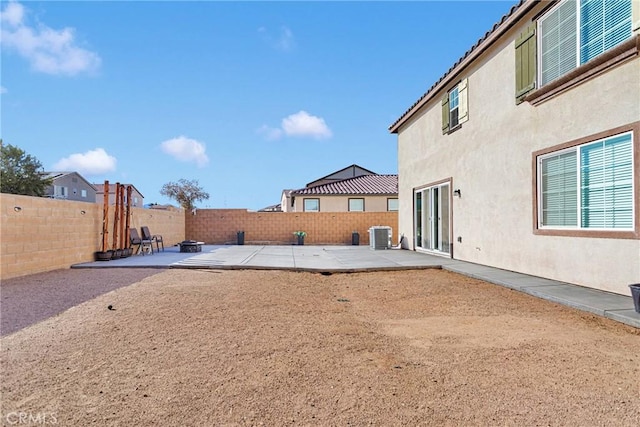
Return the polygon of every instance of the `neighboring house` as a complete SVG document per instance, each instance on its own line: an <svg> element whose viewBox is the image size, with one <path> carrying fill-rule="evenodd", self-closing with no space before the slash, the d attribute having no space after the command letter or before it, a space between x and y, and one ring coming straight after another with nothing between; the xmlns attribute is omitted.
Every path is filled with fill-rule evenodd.
<svg viewBox="0 0 640 427"><path fill-rule="evenodd" d="M298 212L367 212L398 211L398 175L387 175L367 174L353 178L338 180L331 180L321 184L290 191L290 203L291 211Z"/></svg>
<svg viewBox="0 0 640 427"><path fill-rule="evenodd" d="M125 186L125 198L126 196L126 186L132 186L131 205L133 207L144 207L144 198L142 194L131 184L122 184L121 182L120 186ZM97 188L96 197L98 203L103 203L104 197L104 184L94 183L93 185ZM109 184L109 205L115 205L115 200L116 184Z"/></svg>
<svg viewBox="0 0 640 427"><path fill-rule="evenodd" d="M271 205L264 208L258 210L258 212L282 212L281 204L277 204L275 205Z"/></svg>
<svg viewBox="0 0 640 427"><path fill-rule="evenodd" d="M356 164L354 164L317 179L305 185L305 188L313 187L339 181L346 179L367 175L374 175L375 173ZM294 211L294 206L291 193L298 190L288 189L287 190L283 190L281 198L281 210L285 212Z"/></svg>
<svg viewBox="0 0 640 427"><path fill-rule="evenodd" d="M409 238L412 249L628 295L628 284L640 282L640 6L637 0L522 1L505 16L389 128L398 135L399 189L399 231Z"/></svg>
<svg viewBox="0 0 640 427"><path fill-rule="evenodd" d="M52 185L45 190L45 196L50 198L63 199L93 203L96 201L96 188L77 172L45 172L44 177L52 180Z"/></svg>
<svg viewBox="0 0 640 427"><path fill-rule="evenodd" d="M157 204L151 203L153 204L144 205L142 206L148 209L160 210L169 211L179 211L183 209L169 204L165 204L163 205Z"/></svg>

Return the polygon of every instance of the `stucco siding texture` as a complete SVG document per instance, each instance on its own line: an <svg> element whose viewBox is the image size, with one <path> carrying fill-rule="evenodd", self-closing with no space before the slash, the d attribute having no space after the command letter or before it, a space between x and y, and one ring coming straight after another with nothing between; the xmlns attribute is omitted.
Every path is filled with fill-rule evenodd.
<svg viewBox="0 0 640 427"><path fill-rule="evenodd" d="M399 232L405 234L413 246L413 190L450 177L452 190L460 188L462 197L451 197L454 258L628 295L628 284L640 282L640 240L536 235L534 229L535 172L532 161L533 152L640 121L640 59L636 58L623 63L536 106L527 102L517 105L515 101L514 39L524 28L524 24L513 29L459 77L468 79L469 120L459 129L447 135L442 134L440 100L444 93L439 94L398 133L398 142L400 211L399 216ZM639 141L634 141L637 154ZM636 187L636 198L640 197Z"/></svg>

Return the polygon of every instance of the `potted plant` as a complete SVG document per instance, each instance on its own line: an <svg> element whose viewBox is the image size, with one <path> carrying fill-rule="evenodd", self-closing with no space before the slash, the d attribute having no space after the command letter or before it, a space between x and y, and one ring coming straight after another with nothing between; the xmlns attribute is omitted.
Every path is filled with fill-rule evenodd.
<svg viewBox="0 0 640 427"><path fill-rule="evenodd" d="M302 231L296 231L292 233L297 237L297 241L298 245L304 245L304 239L307 234L306 232Z"/></svg>

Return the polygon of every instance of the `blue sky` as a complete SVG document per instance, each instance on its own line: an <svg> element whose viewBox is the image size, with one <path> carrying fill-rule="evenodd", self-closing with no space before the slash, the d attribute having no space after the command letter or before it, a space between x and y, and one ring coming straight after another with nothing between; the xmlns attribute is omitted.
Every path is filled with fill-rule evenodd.
<svg viewBox="0 0 640 427"><path fill-rule="evenodd" d="M212 196L198 207L259 209L279 202L282 189L303 187L306 183L354 163L378 173L397 173L396 136L389 134L388 128L512 7L513 1L270 2L164 1L2 2L1 138L38 158L46 170L77 170L91 182L132 183L145 196L145 203L175 203L159 194L162 184L183 178L196 180Z"/></svg>

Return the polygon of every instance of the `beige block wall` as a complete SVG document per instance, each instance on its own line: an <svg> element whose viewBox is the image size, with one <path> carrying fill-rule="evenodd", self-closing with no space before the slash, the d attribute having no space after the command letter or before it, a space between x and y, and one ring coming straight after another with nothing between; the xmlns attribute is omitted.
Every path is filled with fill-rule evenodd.
<svg viewBox="0 0 640 427"><path fill-rule="evenodd" d="M306 231L305 244L333 244L338 245L351 244L352 232L357 231L360 236L360 245L369 245L368 231L371 226L392 226L392 240L394 244L398 241L397 228L397 212L321 212L317 213L289 212L278 212L274 213L252 212L241 209L198 209L196 215L186 214L186 238L213 244L235 243L237 239L237 231L245 231L245 244L257 243L290 244L295 242L294 231Z"/></svg>
<svg viewBox="0 0 640 427"><path fill-rule="evenodd" d="M74 264L93 260L95 252L101 249L103 205L81 202L5 194L0 194L0 278L4 279L57 269L67 268ZM184 212L152 211L134 207L132 215L132 226L148 225L153 234L162 234L166 245L171 245L184 240ZM109 229L111 234L113 223L113 207L110 207ZM110 234L108 240L111 248L113 235Z"/></svg>
<svg viewBox="0 0 640 427"><path fill-rule="evenodd" d="M536 106L526 103L515 105L514 40L524 28L524 21L459 76L469 78L469 119L458 131L442 136L440 99L444 92L437 95L416 118L402 129L398 136L400 212L399 217L399 232L407 235L413 247L413 189L451 177L453 189L461 188L462 198L452 197L451 218L454 258L628 295L628 284L640 282L640 240L631 239L551 236L534 235L533 223L535 169L532 164L532 156L535 151L640 121L640 59L637 57ZM636 156L640 142L636 138L634 142ZM640 199L640 189L635 188L636 200ZM638 2L633 2L637 12Z"/></svg>
<svg viewBox="0 0 640 427"><path fill-rule="evenodd" d="M397 196L377 196L319 196L310 195L308 196L296 196L295 198L293 211L298 212L304 212L304 199L319 199L320 207L320 212L348 212L348 201L352 198L364 198L365 212L383 212L387 211L387 198L397 198Z"/></svg>

